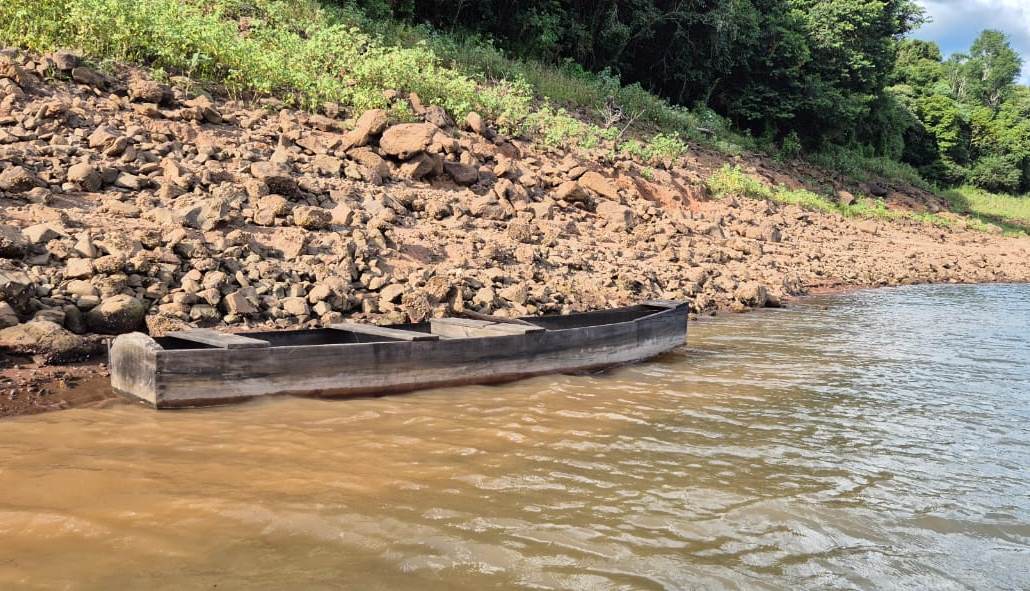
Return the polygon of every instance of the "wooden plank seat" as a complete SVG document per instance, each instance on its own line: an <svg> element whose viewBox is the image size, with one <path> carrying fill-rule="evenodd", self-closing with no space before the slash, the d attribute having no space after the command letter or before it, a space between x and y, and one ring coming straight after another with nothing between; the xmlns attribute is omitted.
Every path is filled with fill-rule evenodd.
<svg viewBox="0 0 1030 591"><path fill-rule="evenodd" d="M266 348L270 346L269 342L236 334L222 333L208 329L193 329L195 330L169 332L166 336L182 340L225 349L241 349Z"/></svg>
<svg viewBox="0 0 1030 591"><path fill-rule="evenodd" d="M416 341L435 341L440 339L439 335L420 332L388 328L375 325L343 322L331 325L327 328L337 330L382 337L398 340L415 342Z"/></svg>
<svg viewBox="0 0 1030 591"><path fill-rule="evenodd" d="M431 320L431 329L433 333L444 338L460 338L522 335L544 331L545 329L536 325L495 322L463 318L442 318Z"/></svg>

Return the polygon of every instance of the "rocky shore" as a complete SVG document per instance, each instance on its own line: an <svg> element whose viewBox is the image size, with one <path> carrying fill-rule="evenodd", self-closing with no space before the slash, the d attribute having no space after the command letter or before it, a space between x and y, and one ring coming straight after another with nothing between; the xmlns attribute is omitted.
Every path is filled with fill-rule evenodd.
<svg viewBox="0 0 1030 591"><path fill-rule="evenodd" d="M230 330L316 326L348 319L381 323L412 321L469 310L500 315L545 314L619 305L652 298L691 300L695 314L773 306L813 288L943 282L1027 281L1030 277L1030 240L903 220L849 219L767 201L710 198L702 180L730 158L697 147L685 160L652 167L603 152L563 152L502 135L474 113L461 121L411 95L390 95L414 120L398 122L395 111L346 112L327 104L318 115L289 109L273 99L242 103L188 93L128 70L114 77L89 68L70 52L38 57L6 49L0 59L0 416L60 406L51 372L25 369L78 360L100 351L109 336L140 329L154 335L192 325ZM891 207L942 208L932 197L906 187L886 187ZM770 179L790 179L788 167L756 158L735 161ZM93 364L59 370L76 379L103 369Z"/></svg>

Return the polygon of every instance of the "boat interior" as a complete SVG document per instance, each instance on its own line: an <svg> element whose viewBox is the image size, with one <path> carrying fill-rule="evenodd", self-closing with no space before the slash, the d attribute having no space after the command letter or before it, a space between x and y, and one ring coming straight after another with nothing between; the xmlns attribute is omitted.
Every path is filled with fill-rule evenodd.
<svg viewBox="0 0 1030 591"><path fill-rule="evenodd" d="M549 330L564 330L628 322L664 311L669 306L660 304L642 304L623 308L553 316L528 317L514 321L496 321L459 318L434 319L426 322L381 326L347 323L316 329L256 332L238 334L220 333L212 330L202 329L171 333L154 339L164 350L234 349L307 346L435 340L458 338L475 338L518 335Z"/></svg>

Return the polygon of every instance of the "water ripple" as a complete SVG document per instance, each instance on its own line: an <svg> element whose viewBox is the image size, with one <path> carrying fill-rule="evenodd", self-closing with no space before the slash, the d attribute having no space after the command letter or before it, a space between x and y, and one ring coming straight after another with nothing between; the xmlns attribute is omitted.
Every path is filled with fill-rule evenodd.
<svg viewBox="0 0 1030 591"><path fill-rule="evenodd" d="M398 397L337 402L285 399L196 412L157 413L130 406L29 417L0 424L0 588L97 589L126 588L485 589L1030 589L1030 289L1024 286L940 286L876 290L817 300L786 310L725 318L692 326L691 346L649 363L596 375L546 377L501 387L458 388Z"/></svg>

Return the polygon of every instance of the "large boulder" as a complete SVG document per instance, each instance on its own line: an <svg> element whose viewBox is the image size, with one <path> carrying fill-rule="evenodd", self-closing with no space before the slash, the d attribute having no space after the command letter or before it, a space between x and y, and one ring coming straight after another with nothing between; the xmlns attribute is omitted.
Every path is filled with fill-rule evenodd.
<svg viewBox="0 0 1030 591"><path fill-rule="evenodd" d="M407 160L413 156L424 151L429 146L438 130L435 125L423 123L421 124L401 124L393 126L387 129L380 140L380 148L385 153L403 160Z"/></svg>
<svg viewBox="0 0 1030 591"><path fill-rule="evenodd" d="M122 334L138 330L142 325L147 309L143 302L136 298L128 295L119 294L102 300L100 304L89 311L86 315L87 325L92 332L107 334Z"/></svg>
<svg viewBox="0 0 1030 591"><path fill-rule="evenodd" d="M84 339L66 330L56 323L46 320L33 320L33 321L0 330L0 349L5 349L17 353L44 356L45 360L49 362L68 361L82 356L89 352L89 346Z"/></svg>

